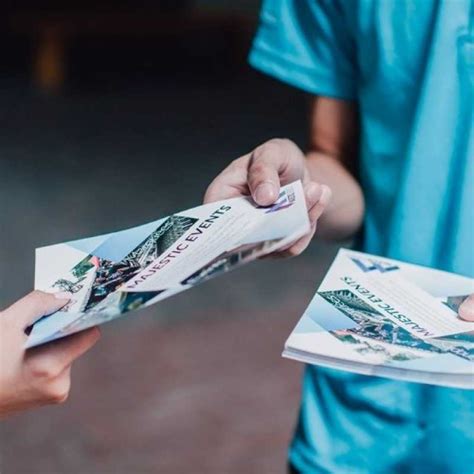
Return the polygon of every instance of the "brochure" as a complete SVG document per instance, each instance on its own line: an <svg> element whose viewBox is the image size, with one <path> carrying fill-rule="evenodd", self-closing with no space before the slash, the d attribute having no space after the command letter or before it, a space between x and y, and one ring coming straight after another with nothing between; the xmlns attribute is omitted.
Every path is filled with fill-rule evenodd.
<svg viewBox="0 0 474 474"><path fill-rule="evenodd" d="M457 314L459 306L466 297L474 292L474 280L466 277L345 249L341 249L307 309L286 342L283 356L307 363L363 374L381 376L408 381L469 389L474 389L474 323L461 320Z"/></svg>
<svg viewBox="0 0 474 474"><path fill-rule="evenodd" d="M287 246L309 232L310 227L302 184L298 181L282 188L278 200L270 207L260 208L249 198L236 198L203 205L133 228L108 234L40 248L36 250L35 288L48 292L69 291L73 297L66 307L37 321L32 327L26 347L33 347L115 319L128 312L148 306L253 260Z"/></svg>

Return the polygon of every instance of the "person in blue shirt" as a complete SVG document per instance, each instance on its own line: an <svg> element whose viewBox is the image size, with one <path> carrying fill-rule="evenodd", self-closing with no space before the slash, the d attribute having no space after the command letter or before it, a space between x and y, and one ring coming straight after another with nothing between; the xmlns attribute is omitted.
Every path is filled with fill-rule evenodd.
<svg viewBox="0 0 474 474"><path fill-rule="evenodd" d="M263 5L260 24L250 55L250 63L257 69L311 94L310 146L305 155L291 140L272 139L231 163L209 186L204 201L251 194L258 204L269 205L277 198L280 185L299 179L303 180L313 233L336 240L356 236L359 250L474 277L474 0L266 0ZM372 473L381 472L452 473L474 473L474 392L390 380L307 366L303 381L301 407L296 431L289 453L290 470L301 473ZM474 297L469 297L460 308L460 317L474 321ZM310 234L285 251L289 255L299 254L312 238Z"/></svg>

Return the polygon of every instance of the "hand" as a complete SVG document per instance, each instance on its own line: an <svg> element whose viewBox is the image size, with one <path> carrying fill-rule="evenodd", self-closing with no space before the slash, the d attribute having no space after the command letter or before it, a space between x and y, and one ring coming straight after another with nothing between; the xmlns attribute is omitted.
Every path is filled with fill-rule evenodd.
<svg viewBox="0 0 474 474"><path fill-rule="evenodd" d="M474 294L471 294L468 298L463 301L459 308L459 316L463 319L465 320L474 322Z"/></svg>
<svg viewBox="0 0 474 474"><path fill-rule="evenodd" d="M34 291L0 313L0 418L27 409L53 403L63 403L69 394L71 363L95 344L100 334L96 327L57 341L25 351L24 347L27 337L25 333L25 329L43 316L57 311L69 301L68 294L59 294L54 295L38 291Z"/></svg>
<svg viewBox="0 0 474 474"><path fill-rule="evenodd" d="M307 246L311 240L316 229L317 221L325 209L331 197L331 192L328 186L319 184L311 180L303 153L292 141L284 139L272 139L257 147L254 151L235 160L215 178L208 188L204 198L205 203L236 197L251 195L257 204L263 206L268 206L274 203L278 198L281 186L300 179L303 184L311 229L308 235L304 236L285 250L278 252L279 255L292 256L300 254Z"/></svg>

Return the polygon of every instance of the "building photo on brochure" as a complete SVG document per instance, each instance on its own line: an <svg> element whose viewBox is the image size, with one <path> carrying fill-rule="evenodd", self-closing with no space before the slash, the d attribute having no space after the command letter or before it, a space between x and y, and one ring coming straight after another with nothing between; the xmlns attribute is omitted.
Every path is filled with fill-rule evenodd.
<svg viewBox="0 0 474 474"><path fill-rule="evenodd" d="M474 0L153 0L24 1L6 4L0 22L0 221L0 471L7 473L243 473L421 473L473 474L474 461Z"/></svg>

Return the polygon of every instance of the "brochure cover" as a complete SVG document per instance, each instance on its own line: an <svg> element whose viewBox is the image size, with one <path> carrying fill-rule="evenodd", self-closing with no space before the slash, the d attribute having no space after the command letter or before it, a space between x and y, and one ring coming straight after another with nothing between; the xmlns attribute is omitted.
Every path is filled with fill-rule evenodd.
<svg viewBox="0 0 474 474"><path fill-rule="evenodd" d="M36 322L33 326L26 347L33 347L115 319L126 313L148 306L262 256L287 246L309 232L310 227L302 184L298 181L282 188L279 198L273 206L264 208L256 206L250 198L236 198L199 206L134 228L108 234L40 248L36 250L35 288L48 292L67 291L72 293L72 299L63 309Z"/></svg>
<svg viewBox="0 0 474 474"><path fill-rule="evenodd" d="M458 307L468 295L474 293L474 280L466 277L349 250L341 249L310 304L286 342L283 356L304 362L369 375L375 375L416 382L470 389L474 389L474 323L461 320L457 314Z"/></svg>

